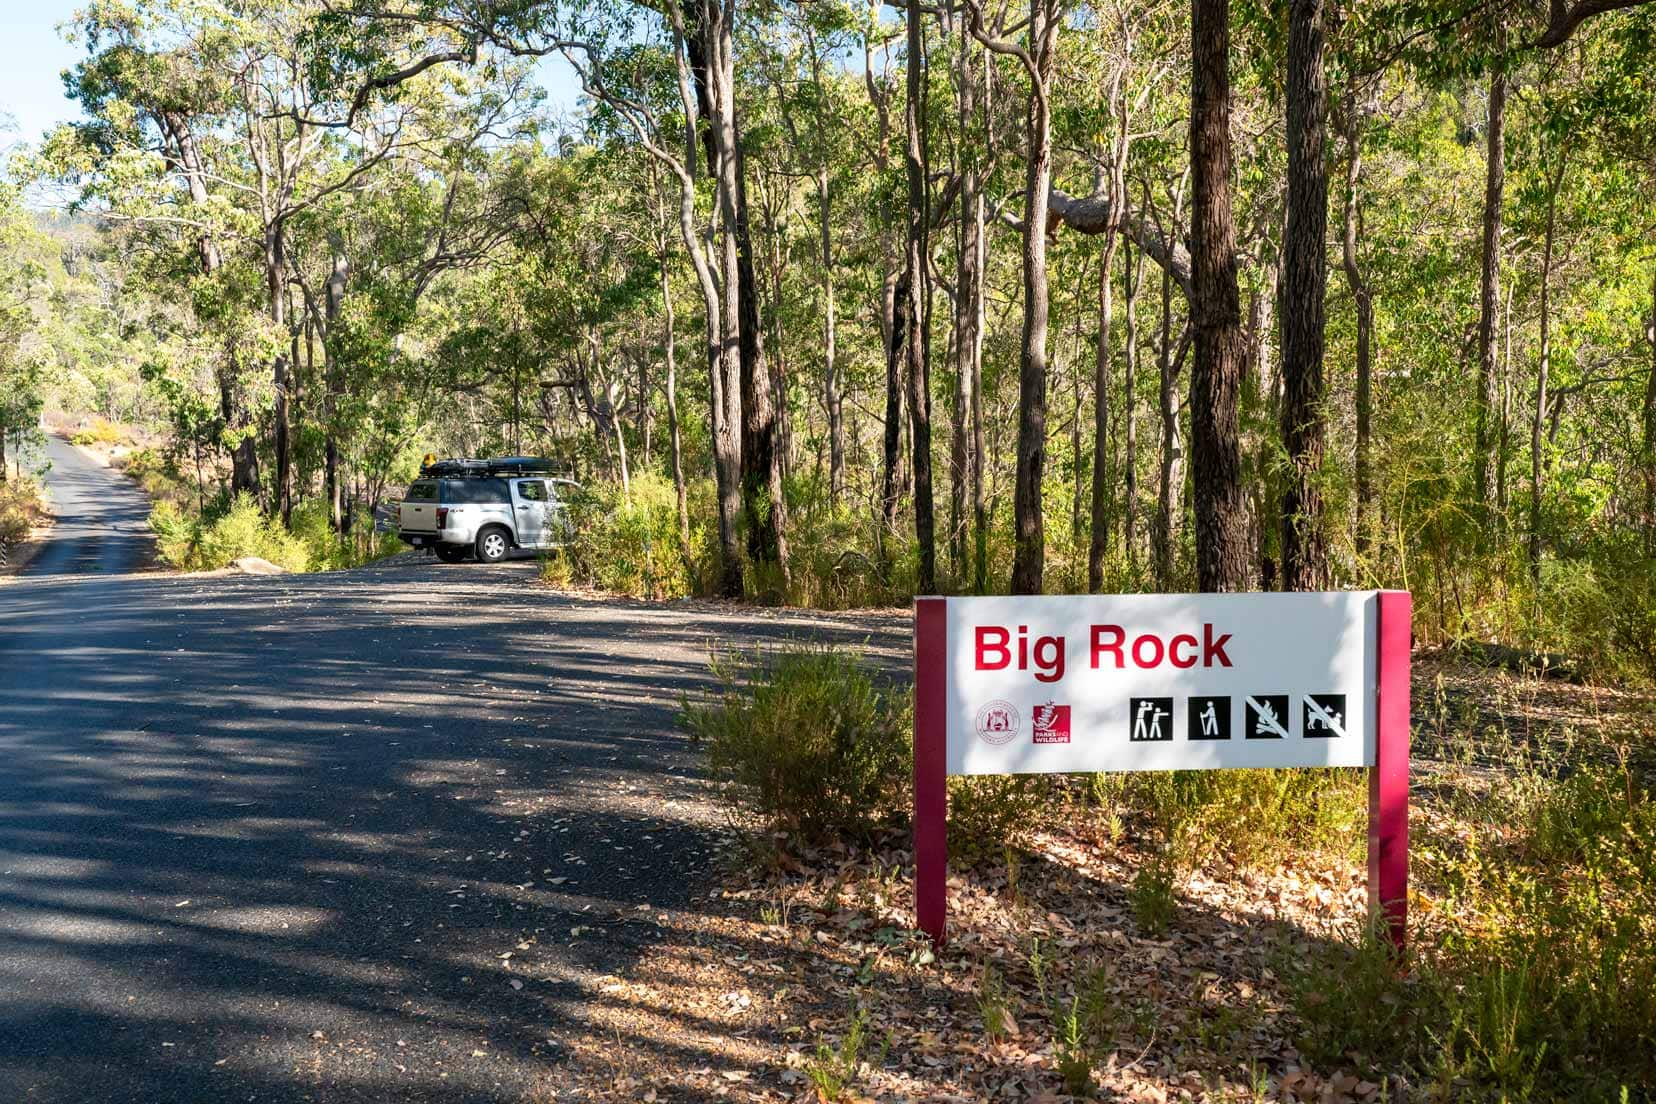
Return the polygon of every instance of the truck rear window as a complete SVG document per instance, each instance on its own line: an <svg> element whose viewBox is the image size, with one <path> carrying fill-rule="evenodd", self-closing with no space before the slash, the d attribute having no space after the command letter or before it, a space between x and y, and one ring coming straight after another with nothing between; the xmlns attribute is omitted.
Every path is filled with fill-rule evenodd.
<svg viewBox="0 0 1656 1104"><path fill-rule="evenodd" d="M428 502L437 502L438 492L436 481L422 480L411 484L405 497L405 501Z"/></svg>
<svg viewBox="0 0 1656 1104"><path fill-rule="evenodd" d="M460 505L477 504L499 504L511 502L507 481L502 478L475 478L471 479L446 479L441 481L441 501L446 504Z"/></svg>

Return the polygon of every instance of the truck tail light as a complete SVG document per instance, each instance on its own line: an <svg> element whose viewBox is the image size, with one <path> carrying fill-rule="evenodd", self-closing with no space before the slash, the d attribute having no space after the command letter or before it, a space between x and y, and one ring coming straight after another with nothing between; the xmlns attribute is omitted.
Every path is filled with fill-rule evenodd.
<svg viewBox="0 0 1656 1104"><path fill-rule="evenodd" d="M449 510L447 507L438 507L435 512L437 530L441 530L446 528L446 523Z"/></svg>

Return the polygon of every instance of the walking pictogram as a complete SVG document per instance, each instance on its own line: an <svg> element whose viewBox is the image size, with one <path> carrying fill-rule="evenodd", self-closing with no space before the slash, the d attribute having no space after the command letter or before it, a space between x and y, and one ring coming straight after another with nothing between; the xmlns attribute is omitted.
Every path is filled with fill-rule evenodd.
<svg viewBox="0 0 1656 1104"><path fill-rule="evenodd" d="M1135 742L1148 742L1171 741L1173 737L1172 722L1171 718L1173 701L1172 697L1130 698L1130 741Z"/></svg>
<svg viewBox="0 0 1656 1104"><path fill-rule="evenodd" d="M1193 740L1227 740L1231 738L1231 699L1226 696L1194 696L1188 699L1188 739Z"/></svg>
<svg viewBox="0 0 1656 1104"><path fill-rule="evenodd" d="M1246 723L1245 738L1250 739L1288 739L1290 699L1289 694L1273 695L1260 694L1248 696L1245 700L1246 706Z"/></svg>
<svg viewBox="0 0 1656 1104"><path fill-rule="evenodd" d="M1308 738L1333 738L1345 735L1347 726L1346 717L1346 696L1342 694L1310 694L1304 700L1303 735Z"/></svg>

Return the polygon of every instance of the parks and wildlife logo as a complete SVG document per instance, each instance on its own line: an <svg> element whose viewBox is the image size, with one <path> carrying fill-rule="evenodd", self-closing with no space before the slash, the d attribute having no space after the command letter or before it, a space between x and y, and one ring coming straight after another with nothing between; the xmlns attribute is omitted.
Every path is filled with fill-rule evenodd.
<svg viewBox="0 0 1656 1104"><path fill-rule="evenodd" d="M1070 705L1050 702L1033 707L1033 743L1038 744L1068 744L1071 738L1070 715Z"/></svg>
<svg viewBox="0 0 1656 1104"><path fill-rule="evenodd" d="M993 745L1004 745L1016 738L1020 725L1018 713L1011 703L997 699L989 702L980 707L975 716L975 727L977 735L986 742Z"/></svg>

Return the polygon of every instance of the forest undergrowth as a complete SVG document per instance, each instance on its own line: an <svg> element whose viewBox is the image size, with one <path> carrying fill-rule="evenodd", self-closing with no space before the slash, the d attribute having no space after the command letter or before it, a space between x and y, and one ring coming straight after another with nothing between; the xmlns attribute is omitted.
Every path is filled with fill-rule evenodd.
<svg viewBox="0 0 1656 1104"><path fill-rule="evenodd" d="M727 886L616 991L641 1039L707 1047L710 1074L740 1062L735 1099L1071 1099L1288 1101L1649 1100L1656 1068L1656 809L1649 786L1656 760L1656 703L1646 694L1520 677L1425 652L1415 666L1409 950L1401 960L1368 929L1364 864L1367 788L1363 771L1203 772L952 780L950 942L937 952L913 934L906 772L878 768L907 756L906 691L842 655L810 650L725 661L719 694L686 705L685 727L706 748L735 820ZM628 1062L593 1060L594 1085L612 1095L695 1079L641 1047Z"/></svg>

